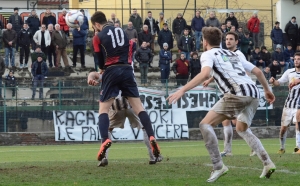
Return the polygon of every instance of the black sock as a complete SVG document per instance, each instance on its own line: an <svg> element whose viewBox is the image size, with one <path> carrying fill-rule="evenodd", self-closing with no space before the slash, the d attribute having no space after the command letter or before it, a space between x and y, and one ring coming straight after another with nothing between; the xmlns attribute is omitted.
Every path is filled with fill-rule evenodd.
<svg viewBox="0 0 300 186"><path fill-rule="evenodd" d="M100 114L98 118L99 118L98 124L101 136L102 142L103 143L107 138L108 140L108 134L109 122L109 118L107 113L102 113L104 114Z"/></svg>
<svg viewBox="0 0 300 186"><path fill-rule="evenodd" d="M154 134L152 126L149 115L144 111L141 111L138 115L139 118L148 136L148 137L153 136L154 136Z"/></svg>
<svg viewBox="0 0 300 186"><path fill-rule="evenodd" d="M300 122L298 122L298 129L300 132Z"/></svg>

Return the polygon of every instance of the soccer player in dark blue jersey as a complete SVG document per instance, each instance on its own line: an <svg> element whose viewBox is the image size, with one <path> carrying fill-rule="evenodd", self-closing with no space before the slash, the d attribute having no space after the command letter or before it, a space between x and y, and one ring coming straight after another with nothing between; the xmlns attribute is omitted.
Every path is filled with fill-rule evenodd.
<svg viewBox="0 0 300 186"><path fill-rule="evenodd" d="M135 113L139 118L148 135L154 156L158 158L160 154L160 149L156 141L150 119L148 115L144 109L140 99L137 85L135 81L132 66L128 63L129 41L126 35L122 29L109 24L104 13L100 11L96 11L91 18L91 21L93 25L99 32L95 42L99 47L99 51L97 52L100 72L98 73L90 73L88 77L88 85L97 85L101 74L102 76L102 81L99 105L99 121L98 123L102 140L101 146L97 156L98 162L105 158L106 151L111 145L111 141L108 136L109 120L108 113L110 108L114 101L114 98L118 96L120 89L122 92L122 96L127 97L127 98Z"/></svg>

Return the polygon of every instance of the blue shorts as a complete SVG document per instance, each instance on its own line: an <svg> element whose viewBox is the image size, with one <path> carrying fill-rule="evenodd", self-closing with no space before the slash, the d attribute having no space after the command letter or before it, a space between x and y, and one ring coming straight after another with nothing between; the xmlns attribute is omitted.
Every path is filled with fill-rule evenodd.
<svg viewBox="0 0 300 186"><path fill-rule="evenodd" d="M133 70L132 66L128 65L115 65L107 68L103 74L100 95L100 101L103 102L107 101L118 96L120 89L122 92L121 96L128 97L139 97L139 94L137 85L134 77Z"/></svg>

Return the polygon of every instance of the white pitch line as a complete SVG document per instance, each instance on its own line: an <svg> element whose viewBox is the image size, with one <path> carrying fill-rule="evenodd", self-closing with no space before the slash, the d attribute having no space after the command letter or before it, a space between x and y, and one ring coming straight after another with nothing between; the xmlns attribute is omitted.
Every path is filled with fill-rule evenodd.
<svg viewBox="0 0 300 186"><path fill-rule="evenodd" d="M244 167L231 166L225 165L229 168L237 169L250 170L256 170L261 171L263 170L258 168ZM277 168L275 172L280 172L288 174L299 174L299 172L292 171L284 169L278 170ZM205 166L209 166L210 167L214 165L210 164L202 164Z"/></svg>
<svg viewBox="0 0 300 186"><path fill-rule="evenodd" d="M58 149L53 149L50 147L49 149L37 150L0 150L0 153L15 152L35 152L52 151L74 151L91 150L95 150L100 148L79 148L79 147L75 149L64 149L56 148ZM201 144L197 144L199 145L183 145L165 146L161 145L161 147L166 148L178 148L183 147L181 148L188 147L201 147ZM111 148L114 150L133 149L136 149L143 148L145 147L121 147L119 148ZM239 146L243 145L244 146L249 146L246 144L234 144L231 146ZM264 145L267 146L279 146L279 144L267 144L269 145ZM285 146L293 146L291 145L285 144L287 145ZM23 146L19 148L24 148L24 146ZM222 146L222 144L218 144L221 146ZM5 148L4 146L3 148ZM17 146L16 148L18 148Z"/></svg>

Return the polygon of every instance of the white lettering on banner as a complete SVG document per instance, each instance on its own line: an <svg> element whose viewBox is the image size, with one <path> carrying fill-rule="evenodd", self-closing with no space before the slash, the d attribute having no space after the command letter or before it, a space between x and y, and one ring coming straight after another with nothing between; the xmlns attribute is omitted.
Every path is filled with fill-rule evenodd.
<svg viewBox="0 0 300 186"><path fill-rule="evenodd" d="M167 105L166 99L165 97L166 93L164 91L147 89L148 88L139 88L141 100L146 110L151 109L183 109L186 111L209 111L220 98L222 94L215 89L211 88L206 88L199 86L185 93L175 104ZM260 92L260 97L258 110L266 110L266 103L267 103L265 98L264 93L262 86L257 86ZM267 109L273 109L273 105L269 105ZM273 89L270 87L271 91ZM172 94L172 92L168 94Z"/></svg>
<svg viewBox="0 0 300 186"><path fill-rule="evenodd" d="M98 122L98 112L94 111L53 111L54 122L55 132L55 141L99 141L101 138L100 132L97 124ZM180 139L189 137L187 120L186 115L186 111L181 109L176 109L170 110L164 109L166 110L147 110L150 117L151 122L154 132L156 139ZM112 140L143 140L143 132L135 128L131 128L127 118L124 125L124 129L117 128L113 130L112 136Z"/></svg>

